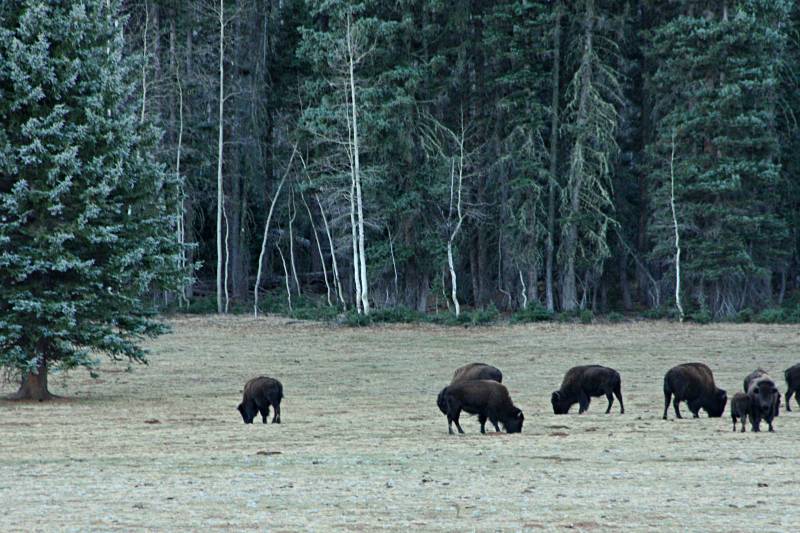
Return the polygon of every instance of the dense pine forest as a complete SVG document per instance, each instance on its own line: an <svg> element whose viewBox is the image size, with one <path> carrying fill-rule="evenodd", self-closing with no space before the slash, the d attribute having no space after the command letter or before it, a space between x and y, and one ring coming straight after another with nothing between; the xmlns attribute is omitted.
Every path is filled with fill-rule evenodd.
<svg viewBox="0 0 800 533"><path fill-rule="evenodd" d="M465 309L619 312L641 311L723 319L793 304L800 287L800 129L795 111L799 108L800 10L794 0L424 0L230 0L208 1L131 0L122 2L122 32L136 90L131 94L141 119L162 131L154 154L180 190L173 232L185 250L181 263L196 266L193 282L182 292L165 291L159 298L177 307L206 305L222 312L302 305L311 298L321 306L364 313L389 308L458 313Z"/></svg>

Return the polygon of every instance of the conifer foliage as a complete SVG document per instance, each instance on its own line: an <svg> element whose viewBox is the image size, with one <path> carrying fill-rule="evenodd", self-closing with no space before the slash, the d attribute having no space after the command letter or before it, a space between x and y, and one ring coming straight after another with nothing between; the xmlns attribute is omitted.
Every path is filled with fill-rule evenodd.
<svg viewBox="0 0 800 533"><path fill-rule="evenodd" d="M0 366L21 379L18 398L48 400L47 372L96 365L99 353L145 363L147 355L138 341L165 331L149 311L150 294L161 289L177 290L183 280L175 231L178 183L173 175L166 173L153 157L160 136L137 116L131 65L125 56L119 2L46 2L30 1L4 2L0 8Z"/></svg>

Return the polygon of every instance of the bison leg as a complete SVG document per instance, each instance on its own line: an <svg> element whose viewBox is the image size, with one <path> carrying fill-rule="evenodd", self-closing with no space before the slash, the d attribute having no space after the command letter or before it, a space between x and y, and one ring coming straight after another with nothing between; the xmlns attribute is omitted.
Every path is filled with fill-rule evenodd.
<svg viewBox="0 0 800 533"><path fill-rule="evenodd" d="M487 416L484 414L479 414L479 416L480 430L482 434L485 434L485 424L487 420Z"/></svg>
<svg viewBox="0 0 800 533"><path fill-rule="evenodd" d="M448 414L448 422L451 435L453 433L450 424L451 420L455 424L457 429L460 434L463 434L464 432L460 425L459 420L461 408L451 409L451 410Z"/></svg>
<svg viewBox="0 0 800 533"><path fill-rule="evenodd" d="M267 424L267 420L269 416L269 404L267 404L259 409L262 416L262 422L263 424Z"/></svg>
<svg viewBox="0 0 800 533"><path fill-rule="evenodd" d="M614 401L613 397L612 392L608 391L610 392L606 392L606 397L608 401L608 405L605 414L609 414L611 410Z"/></svg>
<svg viewBox="0 0 800 533"><path fill-rule="evenodd" d="M587 411L590 403L590 399L588 395L582 390L579 397L579 415Z"/></svg>
<svg viewBox="0 0 800 533"><path fill-rule="evenodd" d="M624 406L620 383L615 384L614 393L620 404L620 414L624 414Z"/></svg>
<svg viewBox="0 0 800 533"><path fill-rule="evenodd" d="M681 419L682 419L682 416L680 412L679 405L680 401L676 395L673 400L673 406L676 416L676 418Z"/></svg>
<svg viewBox="0 0 800 533"><path fill-rule="evenodd" d="M278 402L273 405L274 411L274 415L272 421L274 423L279 424L281 423L280 414L280 403Z"/></svg>
<svg viewBox="0 0 800 533"><path fill-rule="evenodd" d="M741 427L741 431L742 433L746 432L746 425L747 415L743 416L742 416L740 420Z"/></svg>
<svg viewBox="0 0 800 533"><path fill-rule="evenodd" d="M760 432L760 416L757 414L751 414L750 418L751 426L751 431L756 432Z"/></svg>
<svg viewBox="0 0 800 533"><path fill-rule="evenodd" d="M790 389L785 393L785 400L786 408L787 412L791 412L791 409L790 400L794 390ZM798 402L800 402L800 398L798 398Z"/></svg>
<svg viewBox="0 0 800 533"><path fill-rule="evenodd" d="M663 418L665 420L667 420L667 415L672 396L672 393L668 391L664 391L665 397L665 405L664 409Z"/></svg>
<svg viewBox="0 0 800 533"><path fill-rule="evenodd" d="M733 424L733 428L732 431L735 432L736 430L736 425L737 419L735 415L733 413L731 416Z"/></svg>

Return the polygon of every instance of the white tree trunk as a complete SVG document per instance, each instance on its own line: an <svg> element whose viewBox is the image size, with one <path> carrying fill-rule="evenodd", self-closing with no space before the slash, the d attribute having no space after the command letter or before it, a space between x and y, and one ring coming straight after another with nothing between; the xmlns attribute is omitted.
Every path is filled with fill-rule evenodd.
<svg viewBox="0 0 800 533"><path fill-rule="evenodd" d="M314 195L320 209L332 257L332 265L337 292L339 300L346 310L346 302L344 298L338 266L334 244L326 215L318 195Z"/></svg>
<svg viewBox="0 0 800 533"><path fill-rule="evenodd" d="M292 153L285 172L277 188L275 195L272 200L265 225L259 257L255 286L254 287L254 316L258 317L259 288L260 288L263 266L263 261L265 254L269 228L274 209L284 183L291 169L292 164L297 151L297 145L294 145Z"/></svg>
<svg viewBox="0 0 800 533"><path fill-rule="evenodd" d="M177 210L177 238L179 246L179 268L182 273L186 272L187 260L186 262L185 243L185 194L180 174L183 128L183 95L179 70L176 65L176 77L179 101L178 109L179 123L176 154L176 179L179 186L178 192L179 196ZM187 304L186 289L183 285L178 296L180 305Z"/></svg>
<svg viewBox="0 0 800 533"><path fill-rule="evenodd" d="M527 289L521 269L518 269L521 286L522 309L524 310L527 309L528 299L527 293Z"/></svg>
<svg viewBox="0 0 800 533"><path fill-rule="evenodd" d="M360 262L360 302L365 315L369 314L369 306L365 246L365 236L363 208L361 185L359 144L357 114L357 105L355 88L354 67L355 60L353 46L350 16L348 12L347 25L347 35L349 70L349 77L351 97L352 123L353 167L353 174L356 197L356 207L358 219L358 258Z"/></svg>
<svg viewBox="0 0 800 533"><path fill-rule="evenodd" d="M358 227L356 223L355 190L355 178L353 173L351 180L350 203L351 236L352 234L353 263L355 292L355 302L358 315L363 313L360 269L359 251L358 242Z"/></svg>
<svg viewBox="0 0 800 533"><path fill-rule="evenodd" d="M229 304L230 300L229 295L229 259L230 255L229 250L229 230L230 226L228 221L227 212L223 201L223 216L225 229L224 250L225 250L224 257L224 279L223 283L224 291L224 312L226 315L229 311Z"/></svg>
<svg viewBox="0 0 800 533"><path fill-rule="evenodd" d="M387 227L387 232L389 237L390 253L392 261L394 277L395 301L395 305L399 300L399 292L398 273L394 251L393 242L393 238L391 234L391 230Z"/></svg>
<svg viewBox="0 0 800 533"><path fill-rule="evenodd" d="M292 305L290 284L289 279L289 275L285 259L280 246L275 246L278 250L282 264L285 276L285 283L287 295L288 308L290 313L292 313Z"/></svg>
<svg viewBox="0 0 800 533"><path fill-rule="evenodd" d="M224 313L223 294L223 252L222 231L224 202L223 179L223 123L224 101L224 2L220 0L219 7L219 92L218 121L218 154L217 177L217 212L216 229L217 251L217 272L216 281L217 307L218 313Z"/></svg>
<svg viewBox="0 0 800 533"><path fill-rule="evenodd" d="M294 281L298 295L302 294L298 275L297 274L294 257L294 249L293 226L296 215L296 209L294 199L293 189L289 203L290 210L289 227L289 238L290 260L290 264Z"/></svg>
<svg viewBox="0 0 800 533"><path fill-rule="evenodd" d="M675 291L676 306L679 314L679 321L683 323L684 317L684 311L681 303L680 292L681 275L680 272L680 259L681 253L679 232L675 206L674 173L675 141L675 133L673 132L671 145L670 164L670 173L671 187L670 204L674 227L675 243L675 256L676 268Z"/></svg>
<svg viewBox="0 0 800 533"><path fill-rule="evenodd" d="M326 296L329 307L332 307L331 293L331 289L328 278L326 263L323 253L319 237L312 213L302 191L300 191L301 199L307 211L312 228L312 230L320 259L323 272L323 275L326 287Z"/></svg>

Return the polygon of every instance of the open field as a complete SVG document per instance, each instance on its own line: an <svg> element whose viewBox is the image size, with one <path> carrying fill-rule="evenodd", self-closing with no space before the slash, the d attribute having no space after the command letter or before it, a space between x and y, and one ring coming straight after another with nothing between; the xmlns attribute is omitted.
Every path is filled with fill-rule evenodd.
<svg viewBox="0 0 800 533"><path fill-rule="evenodd" d="M782 370L800 360L800 330L795 326L734 325L682 326L664 323L576 326L556 324L462 329L427 326L401 326L349 329L274 318L200 318L175 320L175 333L152 342L149 367L103 364L98 380L82 371L51 379L51 391L69 398L49 405L0 402L0 530L111 529L182 529L361 530L421 528L427 530L650 529L720 531L789 531L799 524L798 488L800 481L800 410L780 413L774 434L732 433L728 410L722 419L661 420L663 374L672 365L695 360L707 362L730 397L741 388L744 375L759 365L770 371L785 391ZM477 359L500 367L515 403L526 413L522 435L480 434L476 418L462 416L463 436L448 436L446 420L434 401L455 367ZM617 368L622 374L626 413L605 415L605 398L595 398L587 415L554 416L548 398L569 366L593 362ZM244 380L261 373L282 379L285 390L281 425L244 425L236 409ZM12 393L12 385L4 384L0 393Z"/></svg>

